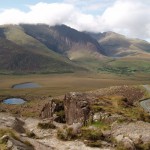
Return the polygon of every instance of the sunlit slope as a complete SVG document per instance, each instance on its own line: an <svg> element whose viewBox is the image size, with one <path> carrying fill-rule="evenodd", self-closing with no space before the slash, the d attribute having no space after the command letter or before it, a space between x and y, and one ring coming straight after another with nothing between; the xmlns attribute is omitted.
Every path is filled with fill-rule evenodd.
<svg viewBox="0 0 150 150"><path fill-rule="evenodd" d="M8 25L6 26L1 26L0 29L0 71L3 72L26 73L30 72L32 73L36 72L45 73L55 73L72 72L80 70L85 70L73 63L68 59L59 54L56 53L48 48L43 44L39 41L26 34L23 29L19 26L12 25Z"/></svg>
<svg viewBox="0 0 150 150"><path fill-rule="evenodd" d="M134 39L128 38L126 36L119 34L118 34L114 32L103 32L105 33L93 34L95 33L90 33L92 37L93 37L98 40L99 44L103 47L104 50L106 55L110 57L124 57L129 56L136 57L140 55L140 56L145 57L150 57L150 43L149 43L146 41L138 39Z"/></svg>

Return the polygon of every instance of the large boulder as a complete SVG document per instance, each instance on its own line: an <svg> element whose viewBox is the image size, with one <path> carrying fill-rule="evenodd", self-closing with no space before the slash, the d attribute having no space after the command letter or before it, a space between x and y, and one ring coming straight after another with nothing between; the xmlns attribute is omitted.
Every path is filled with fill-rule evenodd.
<svg viewBox="0 0 150 150"><path fill-rule="evenodd" d="M4 136L0 138L1 141L6 143L6 146L8 150L34 150L34 147L28 143L26 141L25 143L19 139L16 139L7 135L4 135Z"/></svg>
<svg viewBox="0 0 150 150"><path fill-rule="evenodd" d="M53 100L50 100L49 102L44 105L41 111L40 116L40 117L44 119L45 118L53 118L53 116L56 105Z"/></svg>
<svg viewBox="0 0 150 150"><path fill-rule="evenodd" d="M25 132L24 125L24 121L19 118L14 117L10 115L9 117L9 114L2 113L1 115L0 113L0 128L7 128L5 127L12 129L13 129L18 132L20 133L24 133Z"/></svg>
<svg viewBox="0 0 150 150"><path fill-rule="evenodd" d="M85 93L75 92L71 92L67 94L66 94L64 99L64 103L65 115L67 124L72 125L70 124L77 123L81 123L82 125L86 125L88 123L90 116L90 110L89 103L87 99L87 95Z"/></svg>
<svg viewBox="0 0 150 150"><path fill-rule="evenodd" d="M119 136L115 136L117 137L115 138L118 143L122 143L122 145L124 148L125 149L132 150L136 150L134 143L129 137L125 137L122 135L117 135Z"/></svg>
<svg viewBox="0 0 150 150"><path fill-rule="evenodd" d="M114 138L119 142L122 141L126 145L130 146L134 143L136 145L141 143L142 142L144 144L149 143L150 139L150 123L145 122L141 121L137 121L137 122L124 123L120 124L115 122L115 123L112 124L111 129L111 133ZM128 138L125 138L126 137Z"/></svg>

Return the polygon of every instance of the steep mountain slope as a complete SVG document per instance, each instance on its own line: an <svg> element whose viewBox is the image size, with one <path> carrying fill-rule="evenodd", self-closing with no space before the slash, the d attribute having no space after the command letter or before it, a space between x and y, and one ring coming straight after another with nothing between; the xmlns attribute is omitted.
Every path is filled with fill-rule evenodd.
<svg viewBox="0 0 150 150"><path fill-rule="evenodd" d="M136 39L130 39L122 35L113 32L97 33L99 34L91 33L83 33L64 25L59 25L51 27L47 25L41 24L34 25L30 24L22 24L20 25L8 25L0 26L0 73L59 73L70 72L85 71L89 70L99 72L107 72L121 74L132 74L138 72L150 73L150 43L142 40Z"/></svg>
<svg viewBox="0 0 150 150"><path fill-rule="evenodd" d="M19 73L24 72L22 73L31 72L42 72L51 73L55 72L59 73L66 72L72 72L80 70L84 70L84 69L71 62L70 60L56 53L48 48L43 44L39 41L26 34L20 26L12 25L8 25L6 26L1 26L0 29L0 72L12 72Z"/></svg>
<svg viewBox="0 0 150 150"><path fill-rule="evenodd" d="M150 43L147 42L139 39L132 39L128 38L123 35L118 34L113 32L103 32L105 33L100 33L96 34L92 33L90 35L96 39L100 44L103 48L107 56L118 57L133 56L131 57L137 56L150 57L150 55L147 53L150 53Z"/></svg>
<svg viewBox="0 0 150 150"><path fill-rule="evenodd" d="M44 44L49 48L55 51L56 52L61 54L67 57L71 60L76 60L82 58L100 58L104 56L101 54L105 54L105 53L100 45L96 40L86 33L80 32L67 26L63 25L59 25L51 27L50 27L47 25L41 25L43 24L35 25L31 25L23 24L20 26L24 29L25 33L33 37L38 40Z"/></svg>

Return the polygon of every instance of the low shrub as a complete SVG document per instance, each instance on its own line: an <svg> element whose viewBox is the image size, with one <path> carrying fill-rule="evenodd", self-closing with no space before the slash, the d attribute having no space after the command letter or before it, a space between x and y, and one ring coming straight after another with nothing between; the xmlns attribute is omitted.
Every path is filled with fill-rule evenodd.
<svg viewBox="0 0 150 150"><path fill-rule="evenodd" d="M95 105L97 104L91 106L91 110L95 113L98 112L103 111L103 109L101 105Z"/></svg>
<svg viewBox="0 0 150 150"><path fill-rule="evenodd" d="M150 115L147 113L143 111L139 112L139 115L137 116L137 120L140 120L146 122L150 122Z"/></svg>
<svg viewBox="0 0 150 150"><path fill-rule="evenodd" d="M8 135L12 137L13 137L13 138L18 140L18 138L15 133L16 132L10 129L0 129L0 137L5 136L3 135Z"/></svg>
<svg viewBox="0 0 150 150"><path fill-rule="evenodd" d="M137 150L150 150L150 142L148 143L144 143L146 144L140 143L142 144L137 144L135 145L136 149Z"/></svg>
<svg viewBox="0 0 150 150"><path fill-rule="evenodd" d="M116 148L114 149L119 150L127 150L127 148L125 148L124 144L122 142L118 142L117 144L116 142Z"/></svg>
<svg viewBox="0 0 150 150"><path fill-rule="evenodd" d="M70 128L65 127L64 128L58 129L57 132L57 137L62 140L67 141L68 140L72 140L77 138L77 133L76 135L73 131L73 128L68 127Z"/></svg>
<svg viewBox="0 0 150 150"><path fill-rule="evenodd" d="M31 131L32 132L28 131L27 130L26 135L30 138L36 138L36 137L35 133Z"/></svg>
<svg viewBox="0 0 150 150"><path fill-rule="evenodd" d="M41 123L38 123L38 127L42 129L55 129L56 127L53 123L49 122L45 122Z"/></svg>
<svg viewBox="0 0 150 150"><path fill-rule="evenodd" d="M100 129L94 130L95 129L83 128L81 130L81 135L84 140L89 140L93 141L102 140L104 138L103 134Z"/></svg>

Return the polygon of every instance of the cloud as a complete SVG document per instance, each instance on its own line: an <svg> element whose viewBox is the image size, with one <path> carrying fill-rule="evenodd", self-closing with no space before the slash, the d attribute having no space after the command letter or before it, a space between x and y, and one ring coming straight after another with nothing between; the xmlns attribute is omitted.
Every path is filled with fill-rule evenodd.
<svg viewBox="0 0 150 150"><path fill-rule="evenodd" d="M61 3L38 3L35 5L28 6L30 11L24 12L18 9L1 9L0 14L0 24L11 24L28 23L33 24L40 23L44 23L49 25L64 24L68 25L81 31L101 32L106 31L113 31L117 32L133 37L141 38L146 39L150 39L150 10L149 8L150 4L149 0L145 0L143 3L143 0L100 0L102 1L96 0L86 0L88 1L82 0L65 0ZM97 13L93 13L94 10Z"/></svg>
<svg viewBox="0 0 150 150"><path fill-rule="evenodd" d="M150 22L150 12L149 5L147 5L143 3L139 0L131 0L133 1L127 0L118 0L114 5L106 9L104 13L102 14L101 18L101 22L104 24L105 30L112 29L116 31L125 33L130 35L131 36L136 37L140 37L145 38L150 37L150 33L149 35L147 31L149 29L148 25Z"/></svg>
<svg viewBox="0 0 150 150"><path fill-rule="evenodd" d="M0 13L0 24L9 24L14 23L12 24L27 23L34 24L39 23L43 23L51 25L59 24L64 23L64 21L68 19L69 15L73 12L74 12L74 6L69 4L57 3L48 4L46 3L39 3L33 6L28 6L30 10L29 12L23 12L17 9L7 9Z"/></svg>

